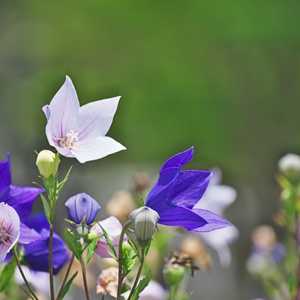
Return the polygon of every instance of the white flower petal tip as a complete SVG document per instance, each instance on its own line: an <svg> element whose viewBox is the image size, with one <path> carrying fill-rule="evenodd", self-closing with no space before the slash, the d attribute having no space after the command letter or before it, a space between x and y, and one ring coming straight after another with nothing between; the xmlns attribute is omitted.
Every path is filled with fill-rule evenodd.
<svg viewBox="0 0 300 300"><path fill-rule="evenodd" d="M118 107L120 96L96 101L80 106L76 91L70 76L66 75L65 81L51 101L50 104L43 107L43 111L47 119L46 132L49 144L54 147L63 156L76 158L79 162L83 163L89 161L100 159L109 155L125 149L125 147L106 135L111 126L113 119Z"/></svg>

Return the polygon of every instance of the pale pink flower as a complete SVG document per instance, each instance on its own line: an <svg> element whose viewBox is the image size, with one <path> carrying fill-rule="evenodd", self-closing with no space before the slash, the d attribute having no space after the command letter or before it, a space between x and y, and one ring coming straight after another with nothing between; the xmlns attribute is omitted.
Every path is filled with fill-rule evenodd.
<svg viewBox="0 0 300 300"><path fill-rule="evenodd" d="M109 295L115 298L117 297L118 283L118 268L114 267L110 267L112 268L104 269L101 273L99 277L98 277L96 290L97 294L108 295Z"/></svg>

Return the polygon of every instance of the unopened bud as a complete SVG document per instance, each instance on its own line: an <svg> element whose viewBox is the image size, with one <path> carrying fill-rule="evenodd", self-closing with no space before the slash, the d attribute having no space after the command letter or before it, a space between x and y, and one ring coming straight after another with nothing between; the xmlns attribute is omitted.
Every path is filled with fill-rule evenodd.
<svg viewBox="0 0 300 300"><path fill-rule="evenodd" d="M285 175L289 177L299 177L300 175L300 156L296 154L287 154L281 158L278 163L279 170Z"/></svg>
<svg viewBox="0 0 300 300"><path fill-rule="evenodd" d="M143 246L144 246L150 241L151 241L153 235L156 229L156 227L159 217L158 213L154 210L148 207L144 206L133 211L130 215L130 216L133 221L134 230L135 236L139 243Z"/></svg>
<svg viewBox="0 0 300 300"><path fill-rule="evenodd" d="M168 286L175 286L181 283L181 282L184 278L185 272L185 267L182 266L177 264L170 264L166 265L163 271L164 280Z"/></svg>
<svg viewBox="0 0 300 300"><path fill-rule="evenodd" d="M36 165L38 168L39 172L44 178L48 178L51 176L55 176L57 173L60 162L58 155L49 150L42 150L38 155L36 161Z"/></svg>

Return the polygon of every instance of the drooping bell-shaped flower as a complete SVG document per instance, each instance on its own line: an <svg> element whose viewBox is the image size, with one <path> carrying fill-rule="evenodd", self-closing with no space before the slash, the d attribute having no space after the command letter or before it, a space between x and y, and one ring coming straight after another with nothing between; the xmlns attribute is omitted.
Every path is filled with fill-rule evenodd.
<svg viewBox="0 0 300 300"><path fill-rule="evenodd" d="M19 238L20 232L20 219L16 211L10 206L4 203L0 203L0 264L4 260L7 255L17 242Z"/></svg>
<svg viewBox="0 0 300 300"><path fill-rule="evenodd" d="M53 98L50 104L42 107L47 119L46 132L49 144L54 147L62 155L68 157L75 157L80 163L99 159L116 152L127 149L124 146L106 135L112 123L119 101L120 97L116 97L93 102L80 106L76 91L70 78L67 75L65 82Z"/></svg>
<svg viewBox="0 0 300 300"><path fill-rule="evenodd" d="M95 219L98 212L100 211L101 207L97 201L87 194L85 193L81 193L73 196L69 198L65 204L68 210L69 219L76 223L76 224L80 224L83 222L89 225L94 222Z"/></svg>
<svg viewBox="0 0 300 300"><path fill-rule="evenodd" d="M212 174L210 171L196 170L182 170L183 166L192 160L193 156L193 147L186 150L173 156L166 161L161 168L158 180L147 196L145 206L149 207L157 212L159 216L158 223L169 226L182 227L189 231L195 231L199 232L215 230L228 226L230 223L216 214L205 209L194 208L195 205L203 195L207 188Z"/></svg>

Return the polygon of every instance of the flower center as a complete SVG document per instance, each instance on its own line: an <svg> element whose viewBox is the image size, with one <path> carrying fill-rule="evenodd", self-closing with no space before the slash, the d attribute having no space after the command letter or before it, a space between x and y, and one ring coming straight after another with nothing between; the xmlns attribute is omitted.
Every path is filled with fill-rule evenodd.
<svg viewBox="0 0 300 300"><path fill-rule="evenodd" d="M11 235L11 230L10 226L6 226L8 225L0 221L0 244L8 245L11 243L12 233Z"/></svg>
<svg viewBox="0 0 300 300"><path fill-rule="evenodd" d="M70 150L74 149L74 147L76 143L79 139L78 137L78 133L72 130L70 130L66 135L58 140L58 145L63 148Z"/></svg>

